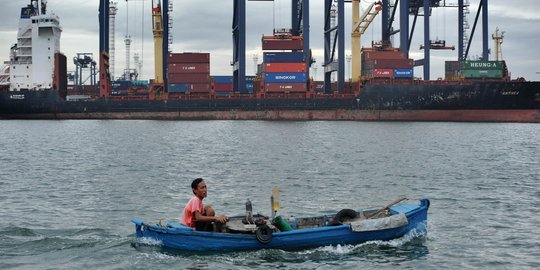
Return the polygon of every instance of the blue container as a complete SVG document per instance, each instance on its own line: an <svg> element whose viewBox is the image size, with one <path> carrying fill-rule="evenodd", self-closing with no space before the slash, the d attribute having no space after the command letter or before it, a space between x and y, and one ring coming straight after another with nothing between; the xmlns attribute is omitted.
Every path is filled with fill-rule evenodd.
<svg viewBox="0 0 540 270"><path fill-rule="evenodd" d="M191 84L168 84L168 92L171 93L183 93L188 92L191 88Z"/></svg>
<svg viewBox="0 0 540 270"><path fill-rule="evenodd" d="M306 74L304 73L264 73L265 83L303 83L307 81Z"/></svg>
<svg viewBox="0 0 540 270"><path fill-rule="evenodd" d="M245 79L246 82L253 82L254 81L256 77L254 76L246 76Z"/></svg>
<svg viewBox="0 0 540 270"><path fill-rule="evenodd" d="M226 92L215 92L216 95L227 95L235 93L233 92L228 92L224 91Z"/></svg>
<svg viewBox="0 0 540 270"><path fill-rule="evenodd" d="M406 68L404 69L394 69L394 78L413 78L414 74L414 72L412 68Z"/></svg>
<svg viewBox="0 0 540 270"><path fill-rule="evenodd" d="M280 63L301 62L305 62L305 56L304 52L267 52L263 54L263 59L264 63L269 63L276 62Z"/></svg>
<svg viewBox="0 0 540 270"><path fill-rule="evenodd" d="M132 81L124 80L116 80L111 83L112 89L113 91L124 90L130 89L130 88L132 85Z"/></svg>
<svg viewBox="0 0 540 270"><path fill-rule="evenodd" d="M232 84L233 82L233 76L213 76L212 78L214 83L221 84Z"/></svg>

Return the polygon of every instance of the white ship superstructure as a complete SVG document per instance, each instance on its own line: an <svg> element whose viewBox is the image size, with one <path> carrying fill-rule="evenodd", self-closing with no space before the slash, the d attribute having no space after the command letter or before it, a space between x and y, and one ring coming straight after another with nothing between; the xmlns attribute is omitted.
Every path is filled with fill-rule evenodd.
<svg viewBox="0 0 540 270"><path fill-rule="evenodd" d="M54 68L54 54L60 50L60 38L62 30L60 26L59 19L55 14L47 12L47 4L46 0L37 1L33 0L31 4L21 9L21 13L17 38L17 43L11 48L10 61L5 63L10 65L10 91L18 91L22 89L36 90L51 89L53 80Z"/></svg>

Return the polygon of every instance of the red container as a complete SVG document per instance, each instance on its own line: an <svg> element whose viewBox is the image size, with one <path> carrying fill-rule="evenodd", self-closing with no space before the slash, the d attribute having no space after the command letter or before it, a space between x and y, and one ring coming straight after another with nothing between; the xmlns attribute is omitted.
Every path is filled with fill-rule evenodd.
<svg viewBox="0 0 540 270"><path fill-rule="evenodd" d="M378 77L393 78L394 74L393 70L391 69L373 69L372 76L374 77Z"/></svg>
<svg viewBox="0 0 540 270"><path fill-rule="evenodd" d="M395 51L363 51L362 54L362 60L386 59L404 59L404 54L403 52Z"/></svg>
<svg viewBox="0 0 540 270"><path fill-rule="evenodd" d="M208 53L172 53L168 55L168 64L175 63L209 63L210 61L210 54Z"/></svg>
<svg viewBox="0 0 540 270"><path fill-rule="evenodd" d="M210 64L208 63L169 63L168 66L168 72L171 73L210 73Z"/></svg>
<svg viewBox="0 0 540 270"><path fill-rule="evenodd" d="M209 84L211 83L210 76L208 73L193 73L195 74L187 73L169 73L168 76L168 83L172 84L181 83L202 83Z"/></svg>
<svg viewBox="0 0 540 270"><path fill-rule="evenodd" d="M314 83L313 81L314 91L317 92L324 92L324 81L315 81Z"/></svg>
<svg viewBox="0 0 540 270"><path fill-rule="evenodd" d="M343 83L343 87L342 89L338 89L338 85L337 82L335 82L331 84L332 93L333 92L350 93L351 91L351 83L349 82L345 82Z"/></svg>
<svg viewBox="0 0 540 270"><path fill-rule="evenodd" d="M307 90L306 83L266 83L265 86L265 91L268 92L306 92Z"/></svg>
<svg viewBox="0 0 540 270"><path fill-rule="evenodd" d="M401 69L412 68L414 67L414 63L412 59L376 59L374 60L367 60L362 62L362 69Z"/></svg>
<svg viewBox="0 0 540 270"><path fill-rule="evenodd" d="M233 84L218 84L214 83L214 91L217 92L229 92L233 91Z"/></svg>
<svg viewBox="0 0 540 270"><path fill-rule="evenodd" d="M263 84L261 80L259 79L257 79L253 81L253 89L254 93L262 92L262 86Z"/></svg>
<svg viewBox="0 0 540 270"><path fill-rule="evenodd" d="M264 66L264 71L267 72L290 72L301 73L306 72L306 64L304 63L265 63Z"/></svg>
<svg viewBox="0 0 540 270"><path fill-rule="evenodd" d="M189 91L191 93L209 93L211 90L211 85L208 83L199 83L195 84L192 84Z"/></svg>
<svg viewBox="0 0 540 270"><path fill-rule="evenodd" d="M303 50L303 40L301 39L263 39L262 42L262 49L265 50Z"/></svg>

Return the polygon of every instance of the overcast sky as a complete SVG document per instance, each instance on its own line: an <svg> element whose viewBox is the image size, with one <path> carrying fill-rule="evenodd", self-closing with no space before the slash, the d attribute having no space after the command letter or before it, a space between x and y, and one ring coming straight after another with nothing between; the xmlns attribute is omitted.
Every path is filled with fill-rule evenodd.
<svg viewBox="0 0 540 270"><path fill-rule="evenodd" d="M233 0L171 0L174 6L172 11L173 23L173 52L209 52L211 56L211 75L232 75L230 64L232 57L232 27ZM490 36L498 26L504 32L503 56L513 77L524 77L529 80L540 80L540 35L537 30L540 25L540 0L509 1L505 0L489 0L489 28L491 59L495 57L494 46ZM96 61L99 47L98 0L48 0L49 10L59 16L63 30L61 41L61 51L71 60L78 52L93 53ZM131 65L133 67L133 52L143 55L143 79L153 78L153 47L151 23L151 0L119 0L116 22L116 38L115 75L120 74L125 66L125 53L124 36L128 34L132 36ZM246 68L248 76L254 73L254 55L258 55L258 62L262 62L261 36L271 34L273 28L290 28L290 12L291 0L277 0L273 2L247 2L247 59ZM15 1L2 0L0 12L0 62L9 61L9 48L16 40L20 8L28 2L23 0ZM446 40L446 45L457 45L457 8L439 8L433 10L431 21L431 37ZM320 81L323 77L323 69L320 65L323 60L323 31L324 15L323 0L311 0L311 46L316 62L317 71L311 70ZM444 77L444 61L457 59L457 51L432 51L431 78ZM419 18L411 48L410 58L419 59L423 58L423 51L418 50L422 40L422 18ZM380 15L363 36L362 46L370 46L372 40L381 40ZM350 4L346 4L345 16L346 20L346 55L350 54L351 8ZM481 29L479 25L474 37L470 56L481 56ZM471 0L469 20L471 27L480 0ZM417 67L415 71L416 76L422 76L422 69ZM74 70L73 62L68 60L68 70ZM399 36L395 35L395 46L399 48ZM447 3L457 3L457 0L446 0ZM345 73L349 77L349 67Z"/></svg>

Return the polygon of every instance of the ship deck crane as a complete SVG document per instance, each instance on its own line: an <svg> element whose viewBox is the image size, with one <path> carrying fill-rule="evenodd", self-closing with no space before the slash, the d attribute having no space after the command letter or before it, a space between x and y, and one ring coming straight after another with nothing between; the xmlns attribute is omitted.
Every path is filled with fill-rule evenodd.
<svg viewBox="0 0 540 270"><path fill-rule="evenodd" d="M154 41L155 76L154 84L164 84L163 59L163 24L161 10L161 1L159 0L152 1L152 22Z"/></svg>
<svg viewBox="0 0 540 270"><path fill-rule="evenodd" d="M352 83L359 82L361 78L361 37L365 32L369 26L373 21L377 15L382 9L381 7L382 3L379 1L374 2L368 6L368 7L361 17L359 16L360 10L360 0L352 0L352 10L353 22L351 38L352 44L352 69L351 73L352 77Z"/></svg>

